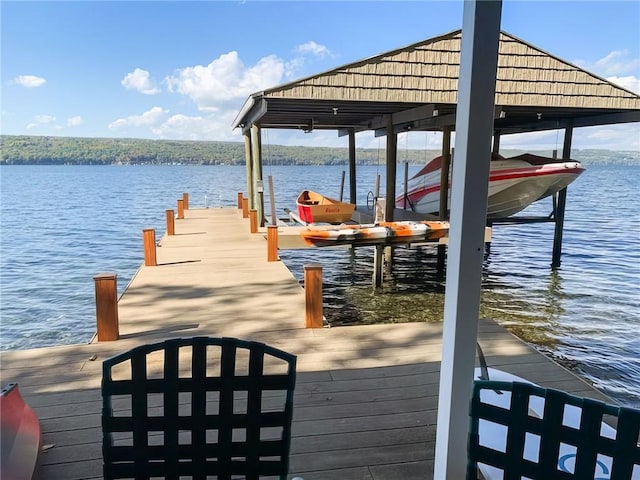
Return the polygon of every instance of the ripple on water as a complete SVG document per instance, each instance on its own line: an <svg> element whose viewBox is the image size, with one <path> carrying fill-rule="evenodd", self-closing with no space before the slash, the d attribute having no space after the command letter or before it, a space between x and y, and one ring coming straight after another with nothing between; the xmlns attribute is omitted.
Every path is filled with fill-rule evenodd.
<svg viewBox="0 0 640 480"><path fill-rule="evenodd" d="M141 229L154 228L159 239L164 230L166 209L176 207L176 200L188 190L192 206L236 206L237 192L246 190L245 167L1 167L0 238L2 334L0 348L8 349L87 341L95 330L93 275L108 271L117 272L120 293L142 263ZM491 252L484 261L480 316L492 318L557 361L573 369L620 402L640 407L640 344L638 340L640 301L640 218L635 201L640 179L640 167L591 167L569 188L561 268L553 273L550 268L554 224L499 226L493 229ZM281 258L301 283L305 263L321 263L324 267L325 314L333 324L443 321L445 279L436 273L434 249L397 249L393 269L387 273L383 287L374 294L371 287L373 249L360 247L353 252L348 249L281 251ZM336 194L343 168L268 167L264 175L273 175L279 211L292 206L301 187ZM368 191L373 189L378 168L358 167L358 202L363 205ZM522 213L528 215L549 215L551 202L538 202Z"/></svg>

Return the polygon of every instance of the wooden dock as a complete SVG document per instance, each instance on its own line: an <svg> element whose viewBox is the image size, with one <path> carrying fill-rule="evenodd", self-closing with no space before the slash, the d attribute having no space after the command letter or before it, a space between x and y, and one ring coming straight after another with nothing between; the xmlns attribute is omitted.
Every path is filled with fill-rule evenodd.
<svg viewBox="0 0 640 480"><path fill-rule="evenodd" d="M434 453L442 325L436 322L304 329L304 291L283 262L267 262L267 248L264 229L250 235L249 223L236 208L185 210L185 219L175 220L176 235L163 237L157 250L158 266L142 266L119 301L120 341L1 352L2 383L18 382L23 396L40 417L46 451L41 454L40 478L48 480L101 479L100 381L102 360L137 345L180 336L231 336L264 342L298 356L298 380L296 388L290 478L300 476L307 480L333 479L350 480L431 479ZM579 378L537 352L490 320L480 321L480 341L489 365L527 378L543 386L559 388L578 395L610 401Z"/></svg>

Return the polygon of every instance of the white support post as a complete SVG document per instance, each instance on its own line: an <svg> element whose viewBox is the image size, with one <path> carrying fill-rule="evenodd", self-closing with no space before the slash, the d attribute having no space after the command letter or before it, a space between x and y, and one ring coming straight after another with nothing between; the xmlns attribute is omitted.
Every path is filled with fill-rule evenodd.
<svg viewBox="0 0 640 480"><path fill-rule="evenodd" d="M434 479L439 480L465 478L469 419L468 415L471 396L477 337L487 200L490 155L494 116L495 88L502 4L500 0L466 0L464 4L455 144L456 160L453 165L451 205L441 369L438 407Z"/></svg>

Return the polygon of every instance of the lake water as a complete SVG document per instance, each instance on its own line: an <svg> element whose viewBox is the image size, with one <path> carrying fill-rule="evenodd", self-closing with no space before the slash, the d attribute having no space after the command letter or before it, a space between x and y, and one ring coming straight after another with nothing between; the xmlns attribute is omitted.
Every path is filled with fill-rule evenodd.
<svg viewBox="0 0 640 480"><path fill-rule="evenodd" d="M155 228L158 238L165 233L165 209L176 209L176 200L188 191L191 208L235 206L238 191L246 191L244 166L1 166L0 171L1 192L0 229L0 349L18 349L89 341L95 330L94 274L116 271L121 293L143 261L142 228ZM544 353L577 372L622 404L640 407L640 207L636 194L640 186L640 166L588 166L587 171L569 188L563 246L562 267L554 272L550 268L554 224L499 226L494 229L491 249L484 266L481 316L493 318ZM396 249L394 268L375 295L371 287L372 248L361 248L352 253L348 249L284 250L279 255L300 281L303 263L318 262L324 264L325 314L332 324L419 321L442 321L445 281L437 276L432 249ZM279 215L285 207L293 208L300 189L309 188L338 197L343 167L264 167L264 177L272 175ZM374 190L377 173L384 177L384 167L358 167L358 204L365 204L368 191ZM522 214L545 215L551 211L551 201L534 204Z"/></svg>

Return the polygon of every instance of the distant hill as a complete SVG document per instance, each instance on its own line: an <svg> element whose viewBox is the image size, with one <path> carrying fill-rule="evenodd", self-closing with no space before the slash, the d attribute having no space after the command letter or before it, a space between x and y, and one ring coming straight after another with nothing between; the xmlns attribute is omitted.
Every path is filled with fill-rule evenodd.
<svg viewBox="0 0 640 480"><path fill-rule="evenodd" d="M188 141L131 139L30 136L0 135L0 164L49 165L63 164L78 165L106 165L115 164L138 165L146 164L161 165L181 164L198 165L241 165L245 163L243 142ZM348 160L348 148L263 145L263 157L266 165L346 165ZM640 151L575 150L571 157L586 164L640 164ZM403 150L398 151L398 162L420 165L440 154L438 150ZM356 153L357 163L361 165L385 164L384 150L357 148ZM502 154L506 156L518 155L525 152L518 150L503 150ZM551 156L552 151L530 151L538 155Z"/></svg>

